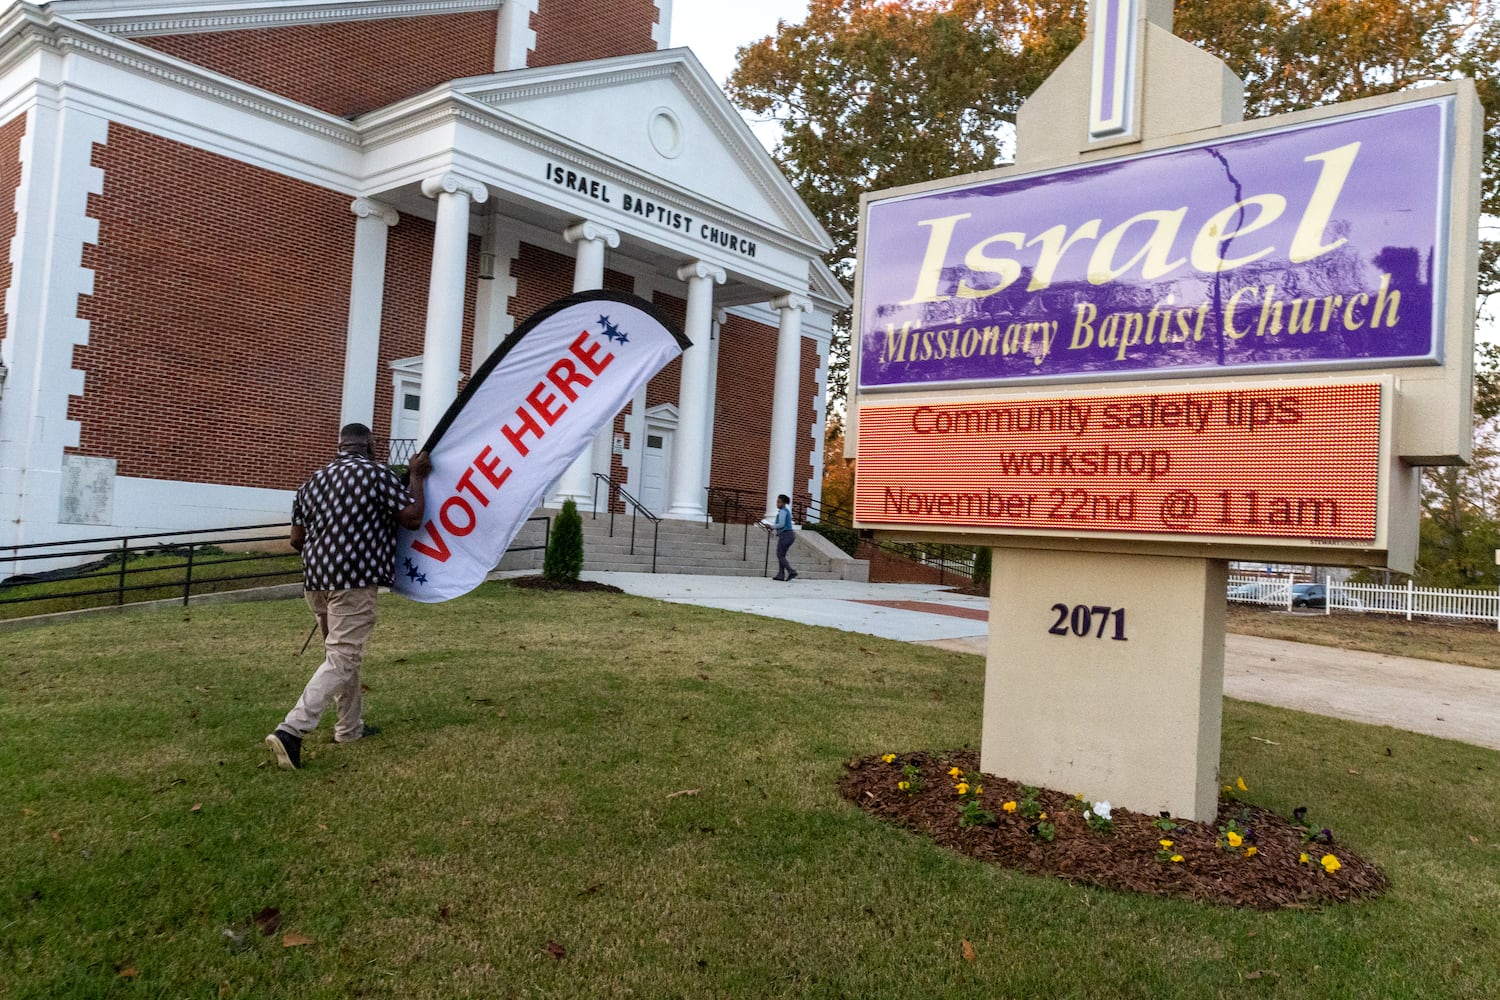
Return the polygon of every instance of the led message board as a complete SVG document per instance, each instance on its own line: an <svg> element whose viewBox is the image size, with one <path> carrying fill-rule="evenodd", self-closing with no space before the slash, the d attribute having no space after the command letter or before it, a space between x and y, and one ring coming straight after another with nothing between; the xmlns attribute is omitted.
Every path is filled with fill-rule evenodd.
<svg viewBox="0 0 1500 1000"><path fill-rule="evenodd" d="M859 390L1217 374L1437 365L1443 358L1456 100L1449 95L1111 160L867 201L862 231L857 376Z"/></svg>
<svg viewBox="0 0 1500 1000"><path fill-rule="evenodd" d="M1263 385L1084 395L1046 395L946 402L924 401L862 407L854 501L856 522L861 525L975 529L1017 534L1127 534L1273 544L1290 540L1368 549L1383 541L1378 498L1389 456L1381 425L1391 390L1388 379L1358 382Z"/></svg>

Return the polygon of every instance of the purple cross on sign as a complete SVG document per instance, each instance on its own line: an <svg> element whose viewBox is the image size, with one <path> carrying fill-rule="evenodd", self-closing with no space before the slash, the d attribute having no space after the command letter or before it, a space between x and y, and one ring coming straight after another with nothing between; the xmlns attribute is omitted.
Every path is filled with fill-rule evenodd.
<svg viewBox="0 0 1500 1000"><path fill-rule="evenodd" d="M1093 59L1090 105L1089 137L1096 140L1130 133L1134 128L1133 115L1135 101L1136 47L1138 27L1137 0L1093 0L1089 22Z"/></svg>

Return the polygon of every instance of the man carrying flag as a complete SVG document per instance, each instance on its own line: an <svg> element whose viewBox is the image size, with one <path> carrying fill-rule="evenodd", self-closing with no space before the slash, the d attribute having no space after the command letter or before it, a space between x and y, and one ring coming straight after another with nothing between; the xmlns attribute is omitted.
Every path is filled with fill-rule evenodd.
<svg viewBox="0 0 1500 1000"><path fill-rule="evenodd" d="M338 705L335 742L353 742L374 730L362 722L358 664L374 625L377 587L382 584L415 601L431 604L464 595L485 580L545 492L655 373L691 345L650 302L624 293L589 291L565 297L540 310L509 336L475 372L412 461L410 492L383 466L373 460L370 428L352 423L341 432L339 458L314 474L298 492L293 511L292 544L303 553L306 598L324 629L326 657L291 713L265 740L282 768L299 768L301 740L314 729L330 701Z"/></svg>
<svg viewBox="0 0 1500 1000"><path fill-rule="evenodd" d="M294 707L265 741L282 768L299 769L302 740L315 729L330 702L337 708L334 742L350 743L378 730L363 723L360 669L363 653L375 625L378 586L392 584L397 526L413 529L421 525L425 514L425 483L432 466L425 450L412 457L408 489L386 465L374 460L372 431L364 424L350 423L341 429L337 457L310 477L297 492L292 509L291 545L303 556L305 597L324 635L325 657Z"/></svg>

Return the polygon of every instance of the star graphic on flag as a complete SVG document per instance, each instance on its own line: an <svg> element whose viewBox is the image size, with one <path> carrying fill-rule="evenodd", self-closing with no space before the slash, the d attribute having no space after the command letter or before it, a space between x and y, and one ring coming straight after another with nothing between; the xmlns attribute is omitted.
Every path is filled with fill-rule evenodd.
<svg viewBox="0 0 1500 1000"><path fill-rule="evenodd" d="M603 333L607 340L616 341L621 344L628 343L628 335L622 331L613 323L607 315L600 315L600 321L604 328Z"/></svg>
<svg viewBox="0 0 1500 1000"><path fill-rule="evenodd" d="M426 578L425 575L420 573L417 567L413 562L410 557L404 557L405 574L412 580L420 584L425 583Z"/></svg>

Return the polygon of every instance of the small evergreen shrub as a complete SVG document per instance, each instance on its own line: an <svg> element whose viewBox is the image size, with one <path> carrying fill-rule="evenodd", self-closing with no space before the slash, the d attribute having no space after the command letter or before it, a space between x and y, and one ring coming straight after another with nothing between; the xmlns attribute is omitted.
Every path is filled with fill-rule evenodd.
<svg viewBox="0 0 1500 1000"><path fill-rule="evenodd" d="M576 583L583 567L584 549L582 522L575 501L567 499L553 524L543 563L543 575L546 579L560 583Z"/></svg>
<svg viewBox="0 0 1500 1000"><path fill-rule="evenodd" d="M851 556L855 556L859 543L859 533L855 528L823 522L811 522L803 525L804 529L815 532L827 538L847 554Z"/></svg>

